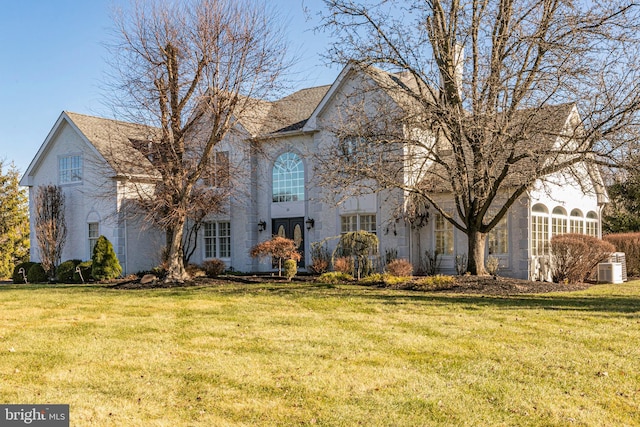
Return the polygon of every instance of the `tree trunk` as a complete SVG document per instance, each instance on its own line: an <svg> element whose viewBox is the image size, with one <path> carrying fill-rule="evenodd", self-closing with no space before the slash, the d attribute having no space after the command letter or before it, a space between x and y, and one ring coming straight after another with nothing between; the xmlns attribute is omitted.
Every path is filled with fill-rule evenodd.
<svg viewBox="0 0 640 427"><path fill-rule="evenodd" d="M164 282L169 282L182 283L190 278L184 267L184 261L182 247L182 241L185 219L177 221L173 229L167 229L167 274Z"/></svg>
<svg viewBox="0 0 640 427"><path fill-rule="evenodd" d="M485 268L484 261L486 234L473 230L468 233L468 250L467 271L473 275L487 275Z"/></svg>

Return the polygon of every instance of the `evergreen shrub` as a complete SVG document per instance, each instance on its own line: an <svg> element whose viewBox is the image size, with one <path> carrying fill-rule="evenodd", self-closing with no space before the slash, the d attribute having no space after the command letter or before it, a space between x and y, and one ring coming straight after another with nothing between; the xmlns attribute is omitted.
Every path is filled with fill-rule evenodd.
<svg viewBox="0 0 640 427"><path fill-rule="evenodd" d="M49 280L49 278L43 267L41 263L34 263L29 269L27 276L29 283L47 283Z"/></svg>
<svg viewBox="0 0 640 427"><path fill-rule="evenodd" d="M14 284L23 284L25 283L23 274L20 273L20 269L24 269L24 273L28 275L28 272L31 267L35 264L37 263L33 262L23 262L16 265L13 271L12 278Z"/></svg>
<svg viewBox="0 0 640 427"><path fill-rule="evenodd" d="M75 259L73 260L68 260L62 263L57 267L56 272L56 277L58 282L63 283L77 283L74 279L74 275L76 266L80 264L82 260Z"/></svg>
<svg viewBox="0 0 640 427"><path fill-rule="evenodd" d="M93 261L91 274L94 279L100 281L113 279L121 275L122 270L112 245L110 241L104 236L99 236L93 251L92 261Z"/></svg>
<svg viewBox="0 0 640 427"><path fill-rule="evenodd" d="M73 282L76 283L88 282L93 279L92 274L92 266L93 262L90 260L81 263L77 266L80 270L80 274L74 268ZM80 277L81 273L82 277Z"/></svg>
<svg viewBox="0 0 640 427"><path fill-rule="evenodd" d="M287 279L287 280L292 281L291 280L297 273L297 262L292 259L288 259L284 261L284 274Z"/></svg>

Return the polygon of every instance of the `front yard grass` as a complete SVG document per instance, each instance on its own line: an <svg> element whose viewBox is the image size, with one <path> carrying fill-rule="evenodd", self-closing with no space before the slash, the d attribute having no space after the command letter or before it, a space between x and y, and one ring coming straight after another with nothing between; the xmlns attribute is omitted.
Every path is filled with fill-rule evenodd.
<svg viewBox="0 0 640 427"><path fill-rule="evenodd" d="M102 286L0 285L0 403L69 403L72 426L369 425L428 425L609 426L640 425L640 281L617 285L600 285L581 292L497 297L399 291L363 287L291 283L260 285L227 284L218 286L144 290L117 290Z"/></svg>

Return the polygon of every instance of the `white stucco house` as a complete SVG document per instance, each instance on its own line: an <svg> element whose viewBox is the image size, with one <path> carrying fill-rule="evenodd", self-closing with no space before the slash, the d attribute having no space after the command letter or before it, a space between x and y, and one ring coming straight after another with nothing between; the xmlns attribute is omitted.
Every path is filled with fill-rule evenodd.
<svg viewBox="0 0 640 427"><path fill-rule="evenodd" d="M455 257L467 250L466 237L436 213L421 228L396 220L397 208L405 202L402 193L388 190L350 197L336 205L321 197L324 183L315 174L312 155L334 144L336 137L326 125L337 112L342 97L365 78L348 65L332 85L303 89L274 102L263 101L258 121L238 121L234 134L217 147L215 163L231 169L235 178L226 213L208 217L197 238L197 248L190 261L196 263L213 258L219 258L236 271L249 272L272 271L272 263L251 258L248 249L276 233L295 238L304 254L299 268L309 265L311 244L347 231L365 230L378 234L381 254L393 249L399 258L407 258L418 268L426 251L440 253L439 270L443 273L455 273ZM62 259L89 259L93 242L104 234L113 244L125 274L147 270L159 264L164 234L125 213L130 181L152 183L157 174L152 164L137 144L149 137L150 128L133 124L63 111L22 177L21 185L29 187L30 201L39 185L59 184L66 194L68 235ZM500 259L500 275L519 278L546 279L545 257L548 253L550 238L557 233L576 232L601 236L601 216L607 197L598 172L585 167L584 176L589 183L573 181L562 175L533 187L519 199L487 239L487 253ZM554 110L554 123L564 123L577 113L574 107L564 105ZM136 167L123 168L117 158L133 159ZM31 260L38 260L37 245L31 242Z"/></svg>

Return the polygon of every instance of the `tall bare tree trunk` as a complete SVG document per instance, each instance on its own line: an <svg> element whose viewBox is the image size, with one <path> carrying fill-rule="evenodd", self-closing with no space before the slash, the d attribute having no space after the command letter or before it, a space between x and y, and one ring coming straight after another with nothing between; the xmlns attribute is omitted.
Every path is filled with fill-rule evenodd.
<svg viewBox="0 0 640 427"><path fill-rule="evenodd" d="M167 276L164 281L171 282L176 282L180 283L190 279L185 269L184 262L182 241L185 221L179 219L176 223L174 228L167 230Z"/></svg>
<svg viewBox="0 0 640 427"><path fill-rule="evenodd" d="M484 263L486 233L482 233L478 231L471 231L467 234L468 238L468 248L467 271L473 275L485 275L487 274Z"/></svg>

